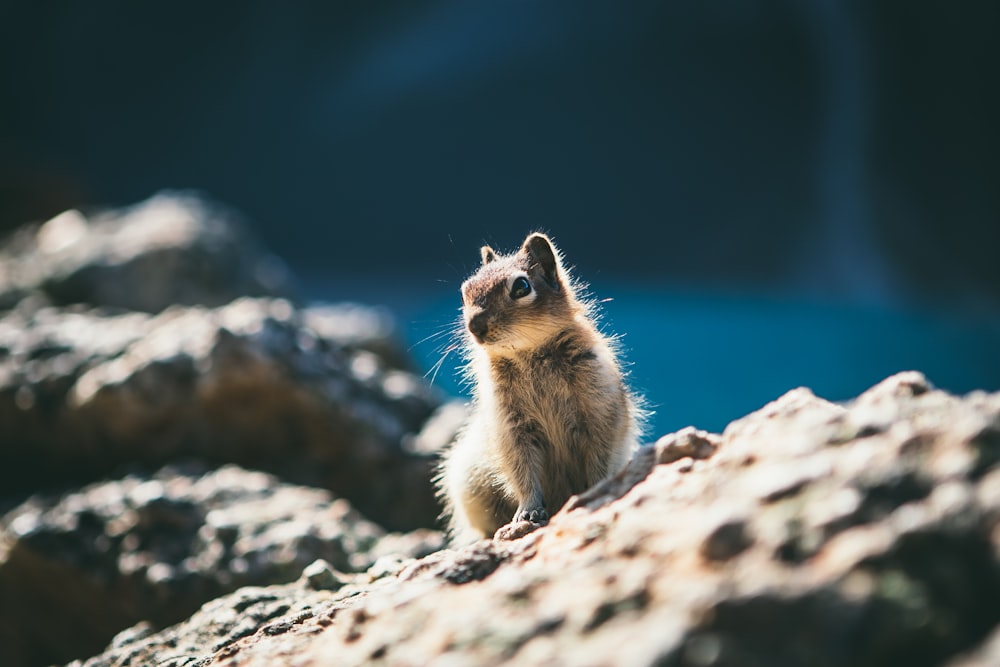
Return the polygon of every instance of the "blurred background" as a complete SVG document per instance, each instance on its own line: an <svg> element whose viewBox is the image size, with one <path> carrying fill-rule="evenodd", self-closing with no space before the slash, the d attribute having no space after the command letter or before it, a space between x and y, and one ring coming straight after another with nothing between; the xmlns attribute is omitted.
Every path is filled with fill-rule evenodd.
<svg viewBox="0 0 1000 667"><path fill-rule="evenodd" d="M1000 389L1000 39L1000 3L984 0L949 6L922 0L725 0L710 3L624 2L299 2L43 3L7 0L0 5L0 227L6 229L74 207L85 209L134 203L164 188L196 189L243 212L259 238L288 262L309 299L384 303L394 310L420 361L428 370L440 355L441 337L458 315L458 285L476 267L481 243L511 250L534 229L548 230L604 305L606 329L621 334L634 381L656 411L651 436L692 424L714 430L800 384L833 401L849 398L890 373L914 367L951 392ZM456 394L453 353L434 381Z"/></svg>

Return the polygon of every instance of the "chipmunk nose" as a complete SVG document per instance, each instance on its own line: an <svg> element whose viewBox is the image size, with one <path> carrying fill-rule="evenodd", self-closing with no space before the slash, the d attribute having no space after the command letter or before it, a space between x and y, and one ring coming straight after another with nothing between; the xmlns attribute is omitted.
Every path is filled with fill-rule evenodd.
<svg viewBox="0 0 1000 667"><path fill-rule="evenodd" d="M478 341L482 342L484 339L488 331L488 326L486 314L485 312L481 312L472 316L469 320L467 325L468 329Z"/></svg>

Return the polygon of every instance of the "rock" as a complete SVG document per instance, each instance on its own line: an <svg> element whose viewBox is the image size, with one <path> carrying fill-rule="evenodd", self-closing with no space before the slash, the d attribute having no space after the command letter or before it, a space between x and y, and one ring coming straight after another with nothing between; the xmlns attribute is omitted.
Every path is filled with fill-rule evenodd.
<svg viewBox="0 0 1000 667"><path fill-rule="evenodd" d="M719 523L706 537L701 546L700 553L705 560L712 561L725 561L734 557L751 546L753 541L747 530L747 520L740 518L732 518Z"/></svg>
<svg viewBox="0 0 1000 667"><path fill-rule="evenodd" d="M509 523L498 528L493 537L493 540L499 542L507 542L519 539L533 532L545 524L536 523L531 521L524 520Z"/></svg>
<svg viewBox="0 0 1000 667"><path fill-rule="evenodd" d="M947 663L948 667L994 667L1000 663L1000 628L995 628L990 637L973 651L963 655L956 659Z"/></svg>
<svg viewBox="0 0 1000 667"><path fill-rule="evenodd" d="M284 586L250 587L208 603L185 622L154 635L145 623L129 629L116 636L106 652L99 656L85 661L75 660L67 667L118 667L126 665L147 665L159 667L188 667L203 664L214 655L225 656L234 651L239 640L259 633L272 638L294 632L307 621L314 627L329 620L337 608L329 603L335 594L325 590L313 590L294 584Z"/></svg>
<svg viewBox="0 0 1000 667"><path fill-rule="evenodd" d="M405 436L402 444L406 450L425 455L438 455L447 446L453 442L461 429L466 423L471 413L470 405L466 401L452 400L441 405L426 422L419 433Z"/></svg>
<svg viewBox="0 0 1000 667"><path fill-rule="evenodd" d="M720 436L690 427L686 427L678 432L660 437L653 446L641 447L634 455L628 466L618 474L595 485L583 493L570 498L564 507L567 511L586 505L592 508L618 498L645 478L656 465L670 463L680 460L689 460L678 469L686 471L691 469L691 460L708 458L714 453L720 442Z"/></svg>
<svg viewBox="0 0 1000 667"><path fill-rule="evenodd" d="M137 205L87 216L75 210L66 211L41 225L32 225L19 229L0 251L0 309L12 307L30 294L40 294L53 305L84 304L108 306L156 313L174 304L220 306L242 296L290 297L293 293L291 275L280 259L263 251L251 237L235 212L192 193L165 192Z"/></svg>
<svg viewBox="0 0 1000 667"><path fill-rule="evenodd" d="M381 538L369 551L370 558L373 562L380 558L390 556L398 556L404 559L419 559L442 550L446 545L445 535L442 531L427 529L420 529L404 533L390 533Z"/></svg>
<svg viewBox="0 0 1000 667"><path fill-rule="evenodd" d="M355 503L365 514L393 529L432 525L438 512L430 483L434 462L432 453L404 450L404 437L418 433L441 399L421 378L386 362L373 350L373 340L385 338L379 329L366 338L356 324L337 325L338 308L295 308L288 300L243 298L218 308L172 307L156 315L77 309L44 308L30 313L13 311L0 319L0 480L8 495L71 481L86 481L136 463L151 469L184 456L221 464L232 462L278 474L289 480L328 488ZM349 320L364 319L360 307L352 307Z"/></svg>
<svg viewBox="0 0 1000 667"><path fill-rule="evenodd" d="M226 466L208 473L169 467L150 477L133 476L97 484L48 500L34 498L5 516L0 524L0 596L6 647L21 647L12 652L34 657L32 664L47 664L98 651L118 631L143 619L160 628L183 619L207 601L245 585L262 585L294 581L310 563L321 562L342 573L367 570L385 552L370 553L385 536L383 529L366 520L343 499L335 499L329 492L285 484L270 475ZM45 628L54 623L73 630L54 639Z"/></svg>
<svg viewBox="0 0 1000 667"><path fill-rule="evenodd" d="M335 591L344 586L348 582L343 575L335 569L328 562L322 559L318 559L303 570L300 579L305 586L314 590L330 590Z"/></svg>
<svg viewBox="0 0 1000 667"><path fill-rule="evenodd" d="M394 318L386 308L349 303L333 304L312 304L302 311L304 325L321 338L335 343L346 350L353 352L367 351L375 355L379 363L390 369L413 371L415 367L412 358L403 345Z"/></svg>
<svg viewBox="0 0 1000 667"><path fill-rule="evenodd" d="M643 449L617 477L576 498L546 525L511 541L482 541L458 551L443 550L416 560L401 558L333 591L313 591L304 610L302 587L253 589L244 594L256 600L270 593L273 614L254 615L222 642L211 637L213 627L231 628L241 592L215 602L181 625L148 636L141 627L128 640L129 653L115 645L85 665L155 664L183 652L187 664L243 667L293 663L301 666L381 664L460 665L512 664L809 665L887 665L992 664L1000 615L1000 470L996 464L1000 427L1000 394L953 397L912 376L891 378L850 404L836 406L799 389L729 426L721 437L690 430ZM275 599L284 601L288 610L277 612Z"/></svg>

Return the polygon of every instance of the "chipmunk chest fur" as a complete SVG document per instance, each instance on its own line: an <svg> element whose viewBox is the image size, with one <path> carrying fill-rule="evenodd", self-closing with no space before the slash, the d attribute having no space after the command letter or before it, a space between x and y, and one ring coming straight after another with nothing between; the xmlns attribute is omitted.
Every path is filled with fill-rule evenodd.
<svg viewBox="0 0 1000 667"><path fill-rule="evenodd" d="M614 366L608 363L609 355L599 350L579 332L567 331L536 350L512 357L501 357L490 361L490 376L481 380L481 384L492 384L493 406L484 405L480 408L496 415L498 445L515 451L526 444L523 440L525 432L537 435L537 443L546 459L570 464L581 448L574 446L586 440L590 430L614 418L615 412L623 406L616 403L622 393Z"/></svg>
<svg viewBox="0 0 1000 667"><path fill-rule="evenodd" d="M638 409L626 386L612 346L595 326L588 306L576 297L576 289L551 241L543 234L531 234L518 252L502 257L486 246L482 250L483 266L462 285L468 373L475 389L471 420L443 459L437 482L453 535L459 540L488 536L510 520L542 523L569 498L623 467L636 443Z"/></svg>

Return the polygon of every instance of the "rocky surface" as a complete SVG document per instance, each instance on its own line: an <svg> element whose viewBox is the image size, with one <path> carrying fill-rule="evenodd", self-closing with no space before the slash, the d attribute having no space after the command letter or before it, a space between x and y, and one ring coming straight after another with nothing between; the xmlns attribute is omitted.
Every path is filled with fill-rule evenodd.
<svg viewBox="0 0 1000 667"><path fill-rule="evenodd" d="M313 560L322 559L341 572L365 570L378 559L380 539L394 552L419 556L442 546L440 533L411 537L409 543L389 535L327 491L285 484L270 475L227 466L208 472L169 467L152 476L130 476L123 479L95 484L53 499L32 499L4 517L0 556L0 631L7 656L21 656L12 664L48 664L99 651L118 630L143 620L160 627L182 620L206 601L243 586L294 581ZM50 641L51 627L66 628L57 644Z"/></svg>
<svg viewBox="0 0 1000 667"><path fill-rule="evenodd" d="M429 483L437 453L467 415L461 403L444 402L414 371L386 312L364 306L303 304L289 296L287 272L218 207L189 196L162 195L135 207L85 217L73 211L19 231L0 248L0 636L4 666L134 666L587 664L827 666L896 664L966 666L996 664L1000 632L1000 394L956 397L934 389L917 372L896 375L846 405L830 403L797 389L715 435L687 428L640 450L622 473L575 497L543 528L522 522L461 550L445 550L441 533L426 529L438 514Z"/></svg>
<svg viewBox="0 0 1000 667"><path fill-rule="evenodd" d="M987 665L996 653L1000 579L1000 394L957 397L932 389L920 374L907 373L888 379L847 405L831 404L800 388L731 425L720 436L687 429L642 450L622 474L574 499L543 528L506 531L514 539L486 541L355 575L320 576L323 566L312 566L312 580L328 582L327 591L309 591L309 576L295 586L247 589L210 603L188 621L152 635L143 627L121 636L107 652L83 663L90 667L133 664L200 665L483 665L487 664L784 665Z"/></svg>

